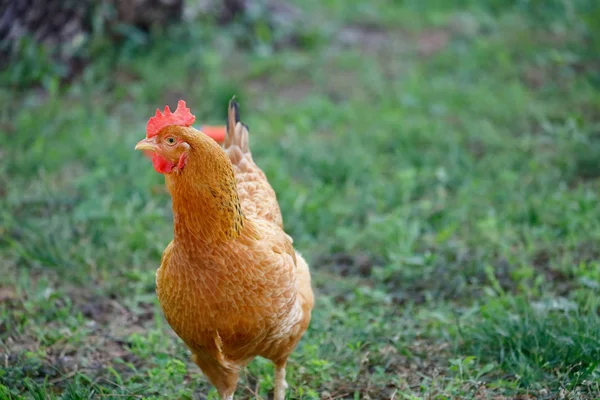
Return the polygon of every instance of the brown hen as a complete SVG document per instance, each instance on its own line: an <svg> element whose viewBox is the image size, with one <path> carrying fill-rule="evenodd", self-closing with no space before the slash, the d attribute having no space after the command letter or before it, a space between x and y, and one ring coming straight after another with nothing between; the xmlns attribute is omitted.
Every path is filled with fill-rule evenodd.
<svg viewBox="0 0 600 400"><path fill-rule="evenodd" d="M223 148L208 136L190 126L195 120L181 100L174 114L167 107L164 113L159 112L148 122L146 138L136 144L136 149L152 152L153 167L165 176L168 189L172 197L174 220L174 238L164 252L156 277L158 298L168 323L191 350L195 362L207 376L223 399L232 399L241 369L258 355L275 363L275 400L284 400L286 387L285 376L286 363L308 326L314 301L308 265L292 246L292 239L282 230L282 218L275 194L264 174L253 161L248 145L248 128L240 122L237 104L230 101L227 133Z"/></svg>

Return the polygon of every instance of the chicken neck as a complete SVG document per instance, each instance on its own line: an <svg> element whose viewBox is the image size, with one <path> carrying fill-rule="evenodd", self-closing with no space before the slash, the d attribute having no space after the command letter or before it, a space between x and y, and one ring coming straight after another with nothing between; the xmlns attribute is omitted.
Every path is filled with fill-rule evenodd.
<svg viewBox="0 0 600 400"><path fill-rule="evenodd" d="M224 242L237 238L240 234L245 222L244 216L241 210L234 174L229 161L224 153L214 157L208 156L198 157L199 163L195 157L191 156L184 170L179 173L167 175L167 186L172 197L172 204L174 219L174 239L176 244L184 246L211 245L220 242ZM209 168L205 167L207 163L211 164Z"/></svg>

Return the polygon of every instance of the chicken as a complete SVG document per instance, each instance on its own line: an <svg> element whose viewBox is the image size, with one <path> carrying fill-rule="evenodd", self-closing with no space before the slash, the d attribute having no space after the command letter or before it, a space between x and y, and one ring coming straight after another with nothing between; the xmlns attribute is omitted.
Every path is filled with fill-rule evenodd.
<svg viewBox="0 0 600 400"><path fill-rule="evenodd" d="M232 100L229 105L227 134L222 148L209 136L191 127L195 119L182 100L173 114L168 107L149 120L145 137L134 149L153 152L152 162L156 171L163 174L172 199L174 219L174 239L166 248L156 275L157 295L166 319L172 328L190 349L193 359L215 387L222 399L232 399L241 369L257 356L271 360L275 366L275 400L284 400L287 385L285 378L286 362L308 327L314 302L309 267L301 255L294 250L291 237L283 231L281 214L275 195L264 174L253 161L248 145L248 128L240 122L237 104Z"/></svg>

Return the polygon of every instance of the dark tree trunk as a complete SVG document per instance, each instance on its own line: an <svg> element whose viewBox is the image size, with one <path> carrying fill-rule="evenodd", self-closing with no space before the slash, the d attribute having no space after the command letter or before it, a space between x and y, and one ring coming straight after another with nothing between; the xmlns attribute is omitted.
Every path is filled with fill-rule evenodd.
<svg viewBox="0 0 600 400"><path fill-rule="evenodd" d="M146 31L154 24L164 25L181 19L183 8L183 0L30 0L0 0L0 51L6 56L11 54L21 38L27 37L62 54L63 48L72 46L91 32L94 23L94 19L100 17L105 25L109 26L119 23L124 23Z"/></svg>

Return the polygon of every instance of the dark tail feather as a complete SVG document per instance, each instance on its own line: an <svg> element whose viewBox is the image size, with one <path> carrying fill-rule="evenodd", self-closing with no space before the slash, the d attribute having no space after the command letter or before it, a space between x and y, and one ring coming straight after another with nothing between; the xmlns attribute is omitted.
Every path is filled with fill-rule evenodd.
<svg viewBox="0 0 600 400"><path fill-rule="evenodd" d="M229 101L227 121L227 132L223 146L226 149L236 146L244 153L249 152L248 139L248 129L246 125L241 122L240 118L239 105L235 100L235 96Z"/></svg>

